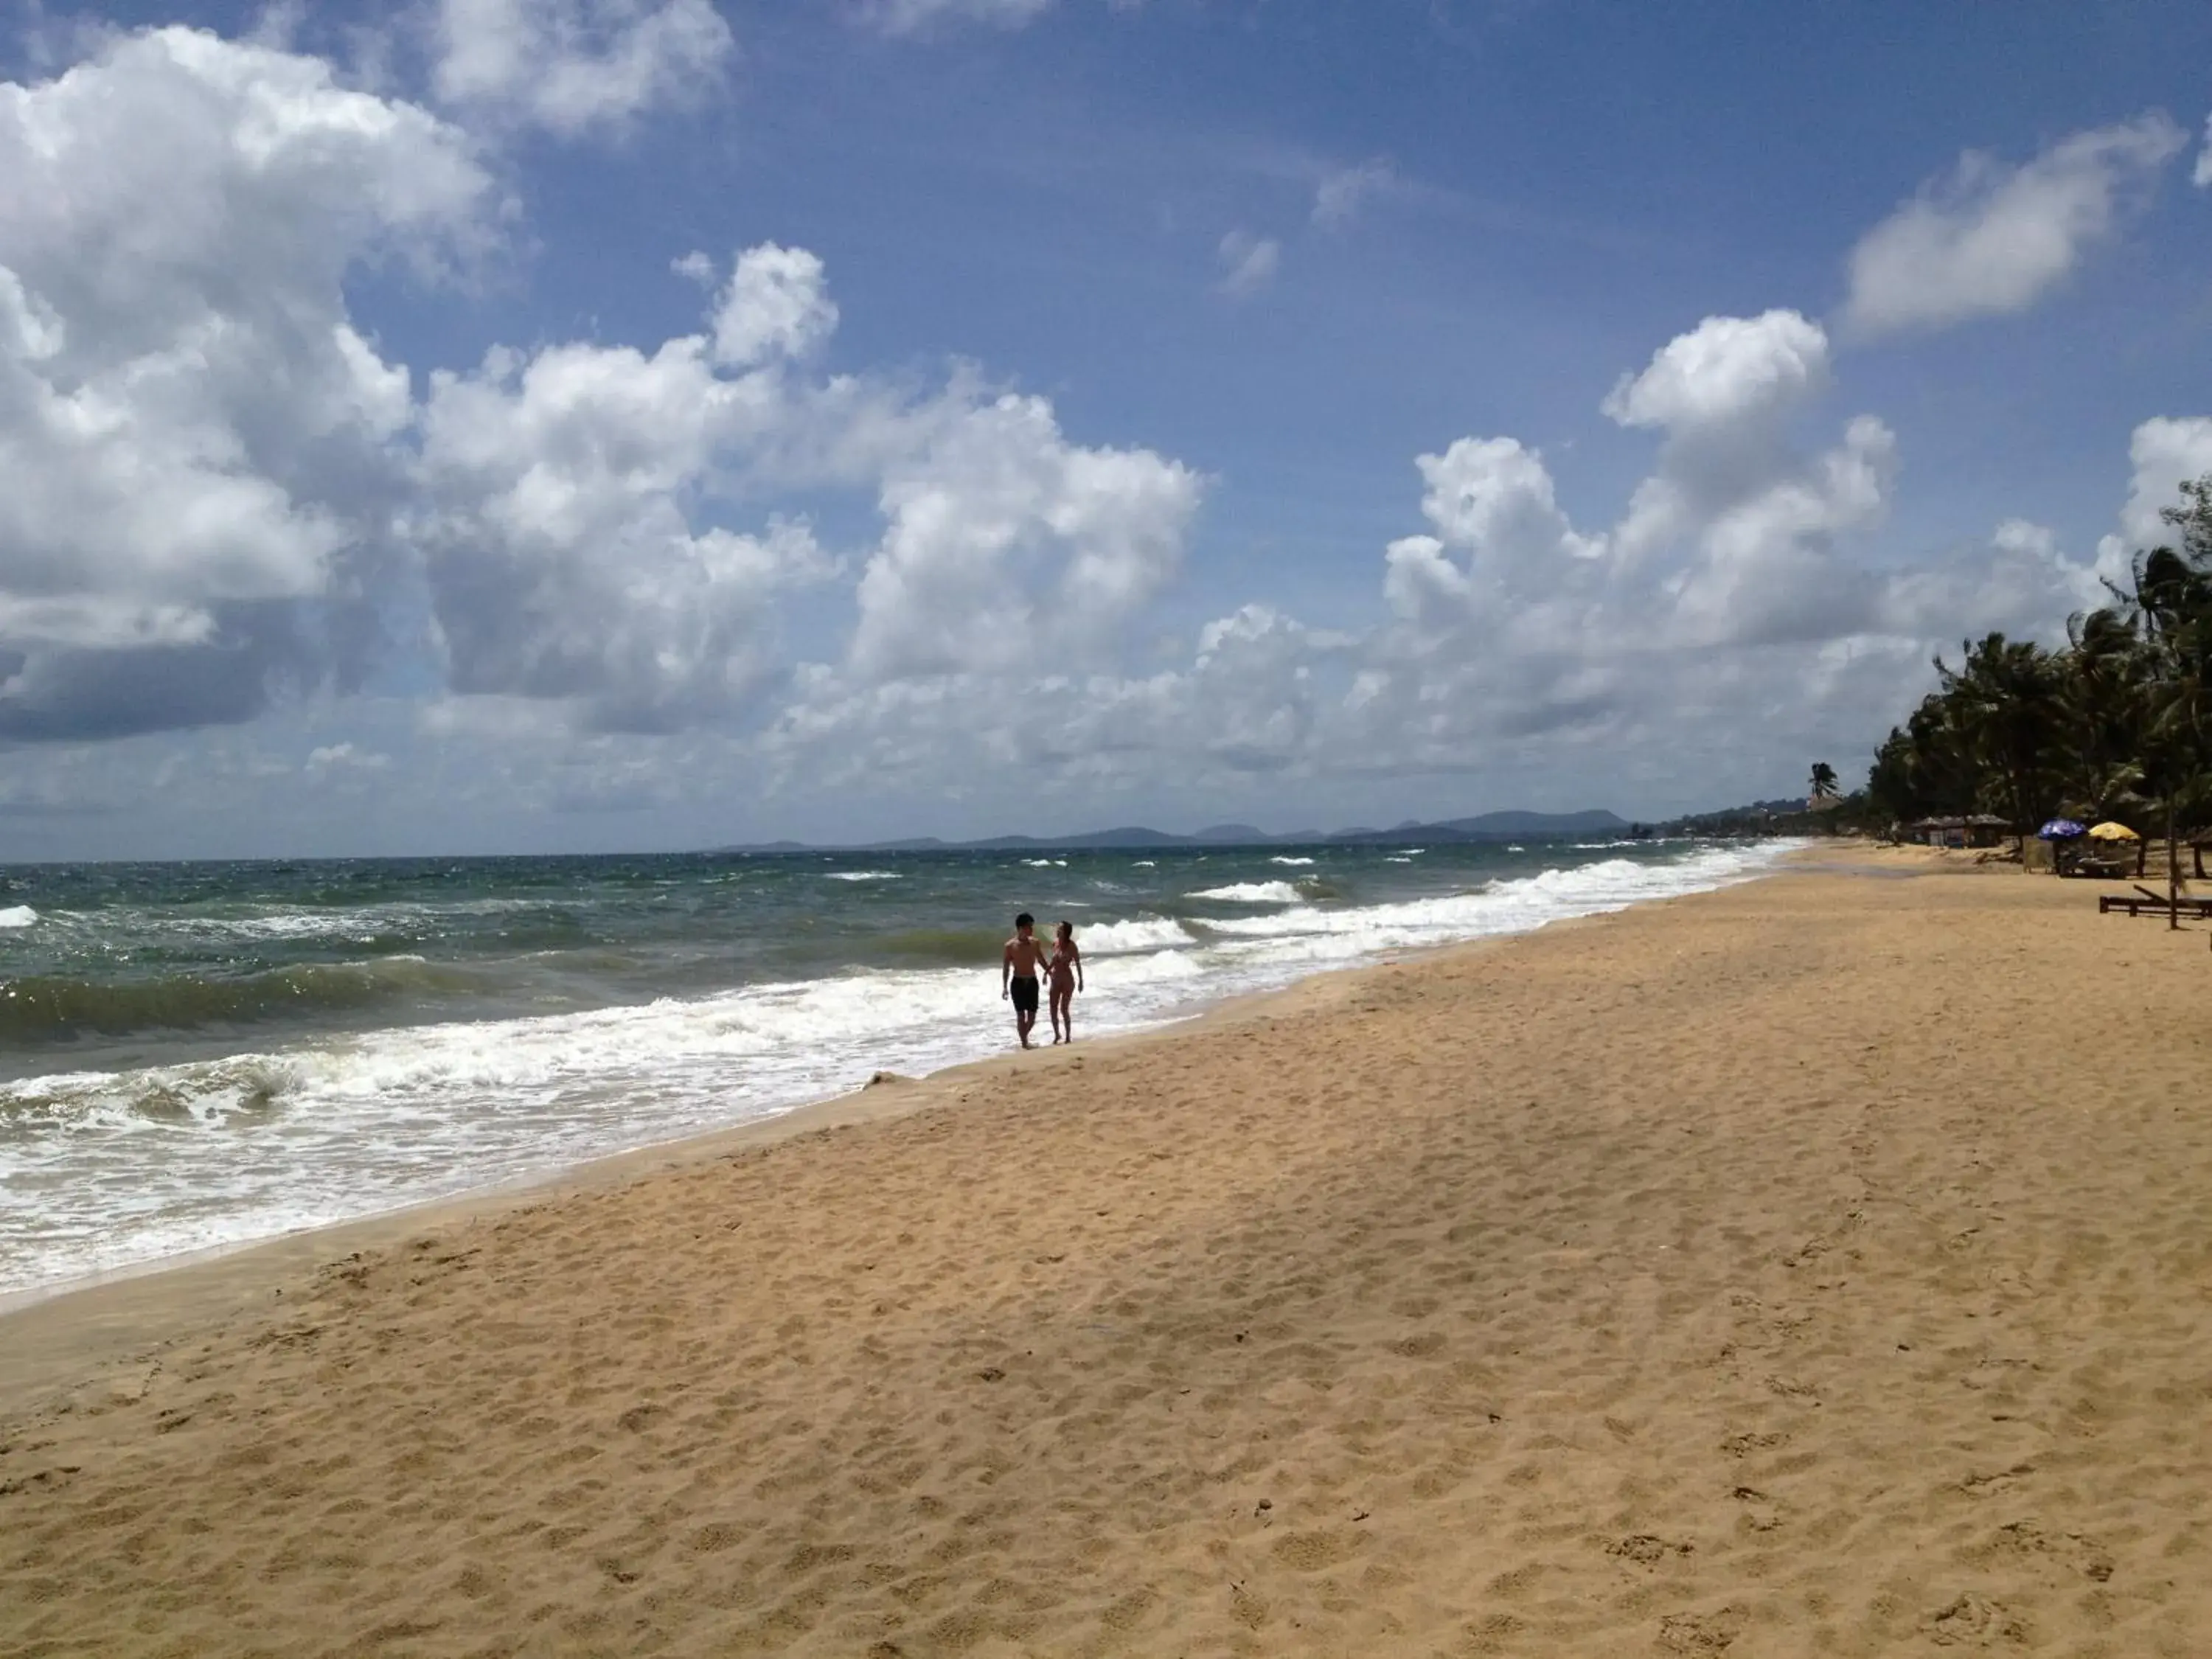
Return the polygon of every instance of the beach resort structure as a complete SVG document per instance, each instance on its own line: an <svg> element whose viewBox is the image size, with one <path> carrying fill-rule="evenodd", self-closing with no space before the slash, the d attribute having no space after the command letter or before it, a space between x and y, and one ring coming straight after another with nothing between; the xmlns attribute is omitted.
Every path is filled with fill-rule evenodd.
<svg viewBox="0 0 2212 1659"><path fill-rule="evenodd" d="M1903 839L1930 847L1961 848L1978 848L1999 846L2014 830L2006 819L1989 813L1971 815L1925 817L1903 826Z"/></svg>

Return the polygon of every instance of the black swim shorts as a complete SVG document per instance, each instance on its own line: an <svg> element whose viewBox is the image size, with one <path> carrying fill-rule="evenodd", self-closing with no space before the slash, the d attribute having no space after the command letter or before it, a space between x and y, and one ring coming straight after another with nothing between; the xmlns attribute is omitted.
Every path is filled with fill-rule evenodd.
<svg viewBox="0 0 2212 1659"><path fill-rule="evenodd" d="M1034 1015L1039 1008L1039 982L1036 977L1018 975L1012 977L1010 983L1012 1000L1016 1012Z"/></svg>

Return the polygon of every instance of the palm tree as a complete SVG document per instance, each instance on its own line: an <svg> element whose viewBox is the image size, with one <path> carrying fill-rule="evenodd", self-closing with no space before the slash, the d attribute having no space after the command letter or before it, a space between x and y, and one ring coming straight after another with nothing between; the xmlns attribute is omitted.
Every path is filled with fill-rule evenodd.
<svg viewBox="0 0 2212 1659"><path fill-rule="evenodd" d="M2180 486L2186 505L2162 509L2162 519L2179 531L2180 547L2161 546L2138 554L2133 562L2131 589L2114 588L2141 637L2146 670L2140 693L2141 793L2162 809L2169 875L2170 926L2178 927L2179 823L2183 814L2200 812L2212 798L2212 474Z"/></svg>
<svg viewBox="0 0 2212 1659"><path fill-rule="evenodd" d="M1937 670L1964 747L1977 764L1985 804L1997 807L2011 823L2023 861L2027 836L2056 802L2064 729L2060 659L2031 641L2008 641L1999 632L1964 646L1965 658L1956 672L1937 659Z"/></svg>
<svg viewBox="0 0 2212 1659"><path fill-rule="evenodd" d="M2063 656L2062 699L2067 731L2063 810L2086 823L2115 819L2140 828L2151 805L2141 792L2148 708L2148 689L2154 668L2129 613L2106 607L2069 619L2069 647ZM2141 878L2148 843L2138 840L2136 876Z"/></svg>
<svg viewBox="0 0 2212 1659"><path fill-rule="evenodd" d="M1941 691L1927 696L1902 727L1895 728L1876 753L1869 772L1868 795L1875 810L1899 824L1928 816L1970 812L1978 795L1979 775L1976 762L1966 750L1950 699Z"/></svg>
<svg viewBox="0 0 2212 1659"><path fill-rule="evenodd" d="M2184 816L2201 813L2212 798L2212 602L2184 622L2161 629L2161 641L2167 652L2166 671L2150 690L2142 767L2142 792L2162 809L2169 881L2170 926L2179 927L2178 897L2183 881L2179 865L2179 828Z"/></svg>
<svg viewBox="0 0 2212 1659"><path fill-rule="evenodd" d="M2113 817L2122 805L2140 805L2131 789L2140 776L2139 759L2144 738L2145 690L2152 668L2135 628L2121 611L2108 607L2070 619L2062 696L2068 729L2069 806L2090 817Z"/></svg>
<svg viewBox="0 0 2212 1659"><path fill-rule="evenodd" d="M1809 781L1811 798L1815 801L1836 799L1839 793L1837 775L1832 766L1826 762L1817 762L1812 766Z"/></svg>
<svg viewBox="0 0 2212 1659"><path fill-rule="evenodd" d="M2071 619L2067 646L2056 652L1994 634L1968 644L1956 669L1937 659L1940 685L1878 749L1869 776L1869 803L1899 819L1995 809L2012 823L2023 855L2030 828L2061 804L2074 813L2164 832L2177 926L2181 830L2212 814L2212 473L2181 486L2183 504L2163 511L2173 542L2136 554L2127 582L2108 582L2115 604ZM2202 875L2203 833L2190 837ZM1824 769L1814 768L1814 794L1821 796ZM2149 848L2138 842L2138 876Z"/></svg>

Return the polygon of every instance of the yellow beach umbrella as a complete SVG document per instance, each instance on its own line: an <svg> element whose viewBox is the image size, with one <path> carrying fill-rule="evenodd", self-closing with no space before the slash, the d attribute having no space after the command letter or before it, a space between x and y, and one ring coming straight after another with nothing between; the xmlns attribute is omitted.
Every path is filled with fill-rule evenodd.
<svg viewBox="0 0 2212 1659"><path fill-rule="evenodd" d="M2092 838L2109 842L2135 842L2142 839L2138 833L2127 826L2114 821L2106 821L2091 827L2087 833Z"/></svg>

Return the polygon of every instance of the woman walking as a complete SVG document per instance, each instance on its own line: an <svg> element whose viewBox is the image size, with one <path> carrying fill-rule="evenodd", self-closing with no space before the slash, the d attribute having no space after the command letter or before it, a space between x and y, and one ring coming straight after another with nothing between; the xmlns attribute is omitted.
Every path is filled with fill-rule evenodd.
<svg viewBox="0 0 2212 1659"><path fill-rule="evenodd" d="M1050 1012L1055 1044L1073 1041L1073 998L1083 987L1083 974L1080 952L1074 941L1073 925L1063 919L1057 926L1054 951L1047 964L1049 986Z"/></svg>

